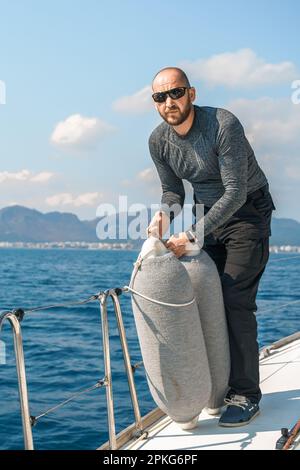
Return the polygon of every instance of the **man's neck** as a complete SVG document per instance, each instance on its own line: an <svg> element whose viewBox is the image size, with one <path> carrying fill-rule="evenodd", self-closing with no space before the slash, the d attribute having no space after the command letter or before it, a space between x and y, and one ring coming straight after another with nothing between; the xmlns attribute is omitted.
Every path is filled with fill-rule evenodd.
<svg viewBox="0 0 300 470"><path fill-rule="evenodd" d="M175 131L177 133L182 136L186 135L192 127L195 113L194 104L191 109L191 111L187 119L181 124L177 126L173 126L173 128Z"/></svg>

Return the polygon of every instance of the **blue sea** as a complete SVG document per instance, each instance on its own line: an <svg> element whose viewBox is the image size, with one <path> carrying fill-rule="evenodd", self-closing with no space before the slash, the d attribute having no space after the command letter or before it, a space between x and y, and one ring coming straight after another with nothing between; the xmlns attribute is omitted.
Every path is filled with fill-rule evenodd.
<svg viewBox="0 0 300 470"><path fill-rule="evenodd" d="M75 306L35 312L27 315L22 323L22 328L30 404L30 414L37 416L66 399L75 393L92 386L104 376L100 311L98 301L81 306ZM0 249L0 310L19 308L27 309L38 306L76 301L87 297L107 288L121 287L129 282L132 266L138 253L133 251L48 250ZM289 253L272 254L260 284L257 300L258 309L259 341L260 347L300 330L300 255ZM33 429L34 444L36 449L95 449L108 439L105 388L98 388L80 396L63 407L40 419ZM11 327L7 321L0 337L6 343L6 365L0 365L0 449L23 449L23 440ZM116 427L117 432L131 424L134 420L117 327L111 304L108 305ZM130 301L130 294L123 294L120 298L132 364L141 361L141 356ZM140 367L134 375L141 411L143 416L155 406L147 386L144 370Z"/></svg>

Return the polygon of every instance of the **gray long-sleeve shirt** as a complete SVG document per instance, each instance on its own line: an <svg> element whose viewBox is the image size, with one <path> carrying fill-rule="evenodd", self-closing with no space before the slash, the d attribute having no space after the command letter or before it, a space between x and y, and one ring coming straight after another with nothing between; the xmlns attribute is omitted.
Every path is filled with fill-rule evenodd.
<svg viewBox="0 0 300 470"><path fill-rule="evenodd" d="M179 204L182 209L184 203L185 193L182 179L188 180L192 184L197 202L210 208L206 215L196 223L195 230L196 236L201 237L204 222L204 235L207 235L224 223L245 203L247 195L268 184L267 178L258 164L252 148L244 134L244 130L237 117L227 110L221 108L201 107L194 105L195 117L191 128L185 136L181 136L167 123L163 122L153 130L149 139L149 147L151 156L158 172L162 187L162 196L161 203L170 207L175 204Z"/></svg>

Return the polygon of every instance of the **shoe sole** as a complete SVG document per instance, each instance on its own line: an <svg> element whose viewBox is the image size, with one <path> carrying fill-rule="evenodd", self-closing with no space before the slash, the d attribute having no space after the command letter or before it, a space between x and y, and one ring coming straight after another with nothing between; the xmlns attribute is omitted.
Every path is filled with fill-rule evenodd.
<svg viewBox="0 0 300 470"><path fill-rule="evenodd" d="M258 410L251 418L250 420L246 422L236 423L218 423L219 426L224 427L238 427L247 425L256 417L260 414L260 410Z"/></svg>

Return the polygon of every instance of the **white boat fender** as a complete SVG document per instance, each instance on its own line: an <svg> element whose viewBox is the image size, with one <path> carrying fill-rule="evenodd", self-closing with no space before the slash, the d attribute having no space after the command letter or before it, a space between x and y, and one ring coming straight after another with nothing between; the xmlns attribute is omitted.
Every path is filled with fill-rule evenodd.
<svg viewBox="0 0 300 470"><path fill-rule="evenodd" d="M221 282L215 263L203 249L198 254L190 256L186 255L179 258L189 275L195 294L207 352L212 382L212 389L207 405L206 403L207 411L211 414L218 414L220 407L224 406L224 399L228 389L228 383L230 371L230 355L227 324L225 312Z"/></svg>
<svg viewBox="0 0 300 470"><path fill-rule="evenodd" d="M167 250L163 243L157 238L149 237L144 244L133 271L129 288L132 293L132 307L148 383L152 396L158 407L162 410L184 429L191 429L197 425L199 414L207 403L211 392L211 380L206 350L198 311L191 282L185 268L172 252Z"/></svg>

